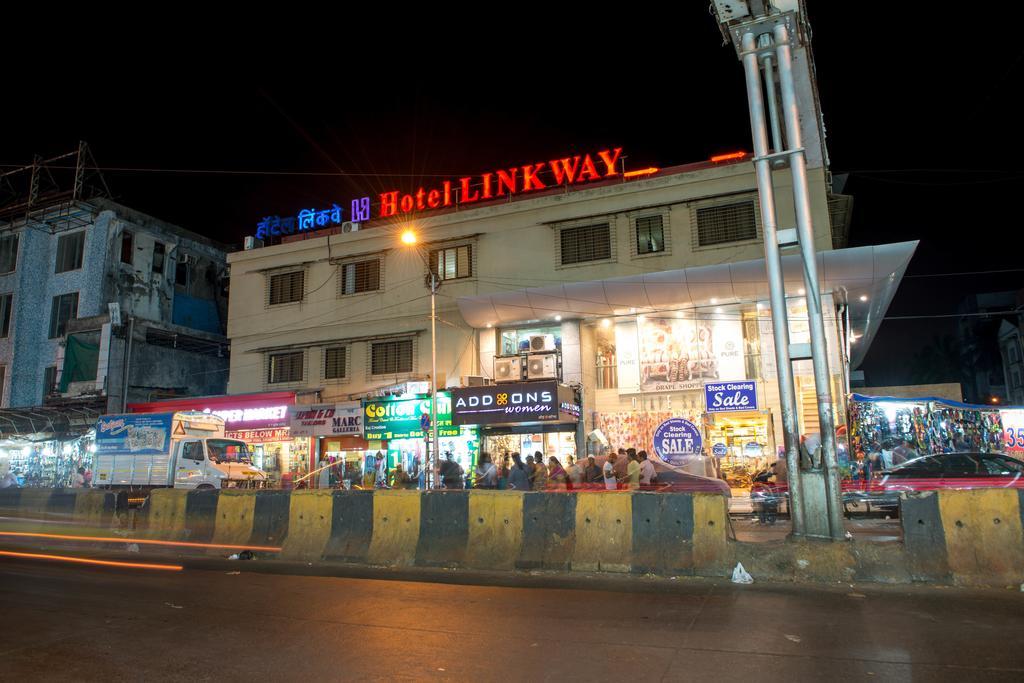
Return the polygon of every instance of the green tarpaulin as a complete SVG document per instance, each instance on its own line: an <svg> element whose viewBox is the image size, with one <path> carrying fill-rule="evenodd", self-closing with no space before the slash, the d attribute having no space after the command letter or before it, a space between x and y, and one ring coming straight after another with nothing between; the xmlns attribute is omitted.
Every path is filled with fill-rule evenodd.
<svg viewBox="0 0 1024 683"><path fill-rule="evenodd" d="M67 337L63 369L59 386L59 390L62 394L67 391L68 386L71 382L88 381L95 381L97 369L99 348L95 345L82 341L73 335Z"/></svg>

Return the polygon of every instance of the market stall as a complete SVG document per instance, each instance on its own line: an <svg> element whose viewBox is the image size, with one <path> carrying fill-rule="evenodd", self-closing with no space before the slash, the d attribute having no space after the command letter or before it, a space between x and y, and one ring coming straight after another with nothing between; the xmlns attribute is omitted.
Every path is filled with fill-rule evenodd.
<svg viewBox="0 0 1024 683"><path fill-rule="evenodd" d="M1024 449L1024 439L1019 431L1024 427L1024 408L1011 406L972 405L935 397L904 398L867 396L853 393L849 402L849 437L851 453L856 460L861 461L870 454L886 452L906 443L919 454L965 451L1021 453Z"/></svg>

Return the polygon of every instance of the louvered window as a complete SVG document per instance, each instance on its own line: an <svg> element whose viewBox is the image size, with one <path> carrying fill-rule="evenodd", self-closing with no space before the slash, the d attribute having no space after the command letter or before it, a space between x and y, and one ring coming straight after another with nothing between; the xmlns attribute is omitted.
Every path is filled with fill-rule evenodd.
<svg viewBox="0 0 1024 683"><path fill-rule="evenodd" d="M732 242L752 240L757 238L757 230L755 208L753 200L734 203L697 208L696 212L698 239L699 246L707 246Z"/></svg>
<svg viewBox="0 0 1024 683"><path fill-rule="evenodd" d="M281 383L302 381L303 375L303 351L271 354L268 360L268 383Z"/></svg>
<svg viewBox="0 0 1024 683"><path fill-rule="evenodd" d="M662 215L638 217L635 222L637 254L651 254L665 251L665 244L663 220Z"/></svg>
<svg viewBox="0 0 1024 683"><path fill-rule="evenodd" d="M611 258L611 232L609 223L567 228L560 230L561 264L568 265L592 261L606 260Z"/></svg>
<svg viewBox="0 0 1024 683"><path fill-rule="evenodd" d="M373 343L371 349L371 374L376 375L383 375L407 373L411 373L413 368L413 339L398 340Z"/></svg>
<svg viewBox="0 0 1024 683"><path fill-rule="evenodd" d="M430 259L431 267L439 276L440 280L451 280L472 277L472 245L462 245L433 251Z"/></svg>
<svg viewBox="0 0 1024 683"><path fill-rule="evenodd" d="M341 294L346 295L380 290L380 259L375 259L343 264L341 268Z"/></svg>
<svg viewBox="0 0 1024 683"><path fill-rule="evenodd" d="M304 271L300 271L271 275L270 281L269 304L274 305L302 301L304 292Z"/></svg>
<svg viewBox="0 0 1024 683"><path fill-rule="evenodd" d="M346 347L325 348L324 361L324 379L345 379L347 374L346 369Z"/></svg>

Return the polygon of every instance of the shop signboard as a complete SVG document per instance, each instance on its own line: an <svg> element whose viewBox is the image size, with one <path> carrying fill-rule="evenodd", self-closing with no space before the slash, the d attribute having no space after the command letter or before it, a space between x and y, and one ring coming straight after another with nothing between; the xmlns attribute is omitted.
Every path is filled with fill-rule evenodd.
<svg viewBox="0 0 1024 683"><path fill-rule="evenodd" d="M457 388L452 390L453 422L458 425L479 425L566 421L577 421L581 410L570 387L559 386L556 381L540 381L539 382L507 383L489 386Z"/></svg>
<svg viewBox="0 0 1024 683"><path fill-rule="evenodd" d="M292 436L363 436L363 414L362 405L357 401L332 404L298 405L290 406L288 410L289 422Z"/></svg>
<svg viewBox="0 0 1024 683"><path fill-rule="evenodd" d="M757 402L756 381L737 381L704 384L706 411L710 413L755 411L758 409Z"/></svg>
<svg viewBox="0 0 1024 683"><path fill-rule="evenodd" d="M225 438L232 439L236 439L251 444L270 443L274 443L291 441L293 436L288 428L267 428L261 429L230 430L225 432Z"/></svg>
<svg viewBox="0 0 1024 683"><path fill-rule="evenodd" d="M693 423L683 418L671 418L661 423L655 431L653 440L655 453L664 461L674 465L684 465L692 456L701 455L702 439L698 427Z"/></svg>
<svg viewBox="0 0 1024 683"><path fill-rule="evenodd" d="M103 416L97 421L95 445L98 454L115 453L121 455L127 453L135 455L154 455L167 453L171 431L173 414L168 412L160 414L128 414Z"/></svg>
<svg viewBox="0 0 1024 683"><path fill-rule="evenodd" d="M398 398L365 400L362 405L365 439L370 440L422 439L432 431L422 429L421 416L431 414L431 402L429 395L409 398ZM447 392L438 392L437 421L438 437L460 436L460 429L452 424L451 403L451 395Z"/></svg>
<svg viewBox="0 0 1024 683"><path fill-rule="evenodd" d="M1007 453L1011 453L1019 457L1024 453L1024 410L1018 409L1000 411L1004 440L1003 451Z"/></svg>

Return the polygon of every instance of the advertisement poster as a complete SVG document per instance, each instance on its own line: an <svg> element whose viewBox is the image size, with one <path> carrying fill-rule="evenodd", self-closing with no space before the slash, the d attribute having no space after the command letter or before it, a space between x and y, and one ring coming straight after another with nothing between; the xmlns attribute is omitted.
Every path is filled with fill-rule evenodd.
<svg viewBox="0 0 1024 683"><path fill-rule="evenodd" d="M98 420L96 428L96 454L115 453L119 454L152 455L164 453L168 451L173 415L168 413L156 414L129 414L104 416Z"/></svg>
<svg viewBox="0 0 1024 683"><path fill-rule="evenodd" d="M752 411L758 410L756 387L756 381L740 381L736 382L710 383L705 385L705 401L706 411L710 413Z"/></svg>
<svg viewBox="0 0 1024 683"><path fill-rule="evenodd" d="M654 434L653 444L656 454L667 463L680 466L685 465L690 457L701 454L702 440L698 427L688 420L681 418L671 418L659 424Z"/></svg>
<svg viewBox="0 0 1024 683"><path fill-rule="evenodd" d="M637 323L639 344L638 363L640 392L690 391L701 389L705 382L725 378L746 378L743 350L742 326L739 320L656 318L644 318Z"/></svg>

